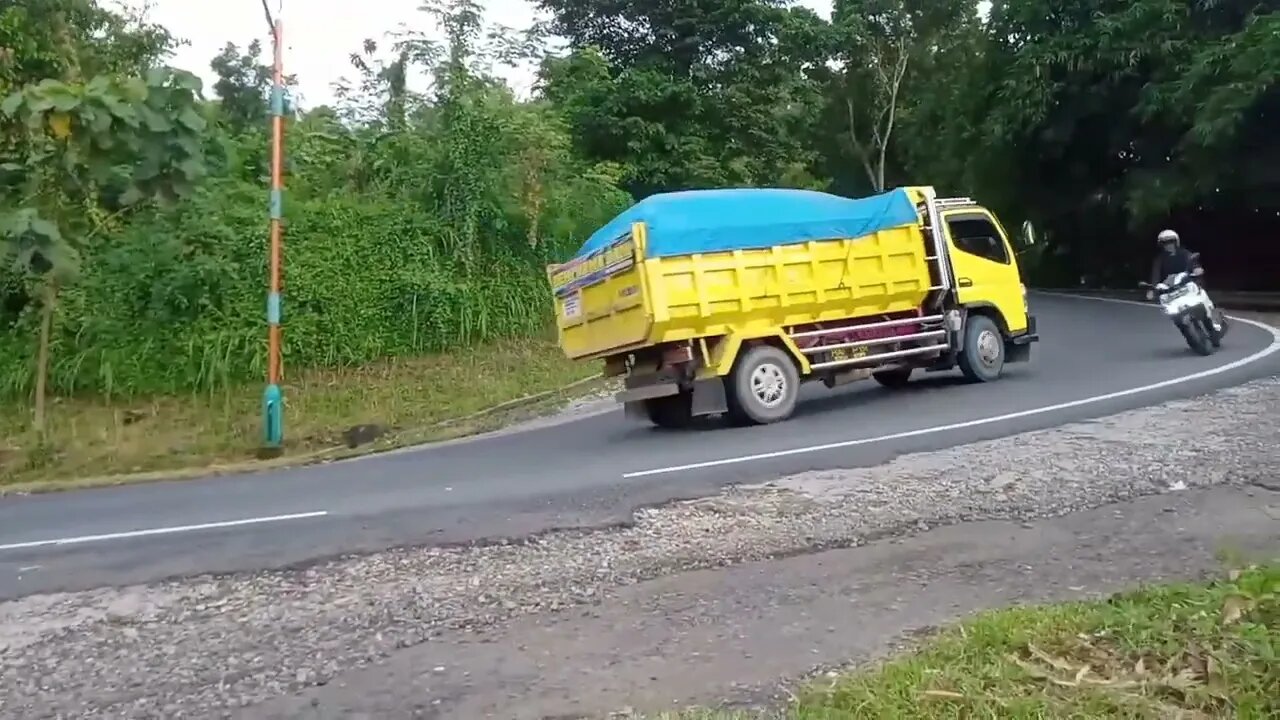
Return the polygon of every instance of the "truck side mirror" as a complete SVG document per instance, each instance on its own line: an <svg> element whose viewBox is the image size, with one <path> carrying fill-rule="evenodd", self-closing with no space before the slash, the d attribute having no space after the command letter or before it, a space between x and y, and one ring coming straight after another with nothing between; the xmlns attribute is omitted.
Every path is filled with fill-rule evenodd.
<svg viewBox="0 0 1280 720"><path fill-rule="evenodd" d="M1025 248L1033 247L1037 241L1037 236L1035 228L1030 220L1025 220L1022 224L1020 234L1020 243Z"/></svg>

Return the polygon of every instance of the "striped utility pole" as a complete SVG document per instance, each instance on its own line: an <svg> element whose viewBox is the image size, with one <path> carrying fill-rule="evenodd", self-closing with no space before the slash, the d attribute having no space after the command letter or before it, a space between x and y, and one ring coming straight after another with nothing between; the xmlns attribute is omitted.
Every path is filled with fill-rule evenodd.
<svg viewBox="0 0 1280 720"><path fill-rule="evenodd" d="M277 17L273 20L264 0L263 6L272 29L273 43L273 81L270 99L271 124L272 128L271 181L269 200L269 282L266 311L268 327L268 353L267 384L263 396L264 451L268 454L279 454L283 442L283 395L280 385L282 373L281 326L281 284L282 269L281 265L283 200L283 156L285 101L283 70L283 52L282 21Z"/></svg>

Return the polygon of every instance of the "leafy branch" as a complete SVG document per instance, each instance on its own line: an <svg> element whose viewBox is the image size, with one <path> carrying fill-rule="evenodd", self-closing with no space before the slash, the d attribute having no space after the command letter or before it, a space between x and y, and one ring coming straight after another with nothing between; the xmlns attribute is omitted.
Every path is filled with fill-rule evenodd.
<svg viewBox="0 0 1280 720"><path fill-rule="evenodd" d="M166 68L155 68L142 77L98 76L84 83L49 78L23 88L0 102L0 121L11 141L0 164L10 181L0 212L0 254L14 270L43 284L43 302L36 368L35 430L43 434L51 333L59 288L76 280L84 248L101 237L102 229L118 214L146 202L171 203L189 194L206 173L203 134L208 124L199 111L201 83L193 74Z"/></svg>

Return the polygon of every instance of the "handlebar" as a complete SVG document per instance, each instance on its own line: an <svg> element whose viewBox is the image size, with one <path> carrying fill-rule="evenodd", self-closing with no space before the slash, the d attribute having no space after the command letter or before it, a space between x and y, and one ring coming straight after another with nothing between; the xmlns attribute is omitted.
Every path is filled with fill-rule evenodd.
<svg viewBox="0 0 1280 720"><path fill-rule="evenodd" d="M1203 277L1205 273L1204 269L1201 267L1196 267L1186 273L1188 277L1197 278ZM1141 281L1136 284L1141 289L1153 290L1158 287L1157 284L1153 284L1145 281Z"/></svg>

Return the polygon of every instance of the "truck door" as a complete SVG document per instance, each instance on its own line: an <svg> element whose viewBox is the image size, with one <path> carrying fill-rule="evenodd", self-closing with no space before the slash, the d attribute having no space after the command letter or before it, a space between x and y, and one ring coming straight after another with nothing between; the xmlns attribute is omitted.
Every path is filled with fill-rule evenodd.
<svg viewBox="0 0 1280 720"><path fill-rule="evenodd" d="M962 306L981 305L994 307L1005 319L1008 331L1015 333L1025 330L1027 325L1027 307L1020 273L1006 235L990 213L977 207L944 211L943 215L957 288L957 297Z"/></svg>

